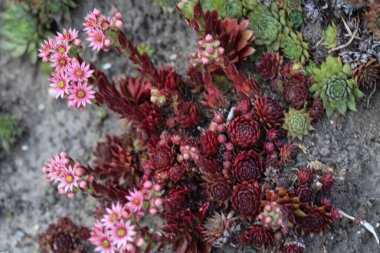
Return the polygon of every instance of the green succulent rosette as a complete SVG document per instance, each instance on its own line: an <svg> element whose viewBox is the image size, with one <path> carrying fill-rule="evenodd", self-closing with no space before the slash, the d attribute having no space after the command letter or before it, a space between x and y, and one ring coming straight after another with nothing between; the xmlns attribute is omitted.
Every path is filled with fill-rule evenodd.
<svg viewBox="0 0 380 253"><path fill-rule="evenodd" d="M268 51L278 51L280 47L281 43L281 36L283 29L285 22L286 24L285 16L284 12L279 10L277 5L273 3L269 10L264 4L257 4L255 8L250 12L248 18L250 22L250 28L253 30L256 37L255 41L256 45L261 45L266 47Z"/></svg>
<svg viewBox="0 0 380 253"><path fill-rule="evenodd" d="M312 92L315 98L321 98L326 111L327 116L331 117L335 111L339 111L340 114L345 114L347 110L356 111L356 100L362 98L364 95L359 89L355 81L351 77L351 67L347 64L343 65L341 59L338 57L328 56L327 60L318 68L313 69L313 78L315 82L308 91Z"/></svg>
<svg viewBox="0 0 380 253"><path fill-rule="evenodd" d="M291 31L290 30L289 35L285 36L282 37L281 46L282 51L285 55L288 58L292 61L300 61L301 63L305 63L308 58L309 58L308 45L303 39L302 33L300 33L296 34L295 32Z"/></svg>
<svg viewBox="0 0 380 253"><path fill-rule="evenodd" d="M300 29L304 28L305 24L305 22L302 11L292 11L287 17L287 21L288 25L294 29Z"/></svg>
<svg viewBox="0 0 380 253"><path fill-rule="evenodd" d="M21 134L21 129L19 126L19 122L11 115L1 115L0 118L0 147L8 153L10 152L11 147L15 142L17 139Z"/></svg>
<svg viewBox="0 0 380 253"><path fill-rule="evenodd" d="M331 49L337 47L338 43L338 31L336 26L335 23L332 23L332 24L328 26L324 33L324 39L323 44L326 48Z"/></svg>
<svg viewBox="0 0 380 253"><path fill-rule="evenodd" d="M288 136L292 138L297 138L301 140L304 136L308 135L309 131L314 129L311 125L311 119L309 113L304 110L306 109L299 110L295 110L297 109L290 108L288 112L286 113L285 114L285 118L283 126L284 129L287 130Z"/></svg>

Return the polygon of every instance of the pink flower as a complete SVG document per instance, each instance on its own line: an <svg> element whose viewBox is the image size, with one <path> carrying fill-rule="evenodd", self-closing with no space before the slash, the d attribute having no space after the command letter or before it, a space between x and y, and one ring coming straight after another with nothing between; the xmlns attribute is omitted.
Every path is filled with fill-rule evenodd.
<svg viewBox="0 0 380 253"><path fill-rule="evenodd" d="M135 189L134 188L134 192L130 191L130 196L125 197L129 200L128 204L132 211L135 213L141 210L142 206L143 206L144 196L143 192L139 191Z"/></svg>
<svg viewBox="0 0 380 253"><path fill-rule="evenodd" d="M95 251L98 251L102 253L115 253L116 251L116 249L109 236L103 233L100 233L95 236L96 237L92 237L91 236L90 241L96 246Z"/></svg>
<svg viewBox="0 0 380 253"><path fill-rule="evenodd" d="M68 155L64 152L57 153L54 157L49 159L42 169L45 174L46 172L47 178L51 183L51 181L56 182L60 181L62 171L69 165L69 159Z"/></svg>
<svg viewBox="0 0 380 253"><path fill-rule="evenodd" d="M55 72L52 74L52 78L49 80L53 83L50 84L50 87L54 88L54 90L56 93L56 98L60 97L62 98L66 97L69 93L69 81L67 77L65 72L61 71L57 72Z"/></svg>
<svg viewBox="0 0 380 253"><path fill-rule="evenodd" d="M59 70L61 70L66 68L69 66L70 66L71 59L68 55L64 54L55 54L51 57L50 61L53 63L50 66Z"/></svg>
<svg viewBox="0 0 380 253"><path fill-rule="evenodd" d="M87 40L90 42L90 45L88 46L92 47L93 50L97 50L98 51L104 47L104 42L106 37L105 36L103 32L104 31L98 30L92 30L94 31L89 31Z"/></svg>
<svg viewBox="0 0 380 253"><path fill-rule="evenodd" d="M39 52L38 57L42 58L42 60L43 62L47 62L49 60L51 52L52 52L53 46L55 42L55 39L53 38L48 38L50 39L46 40L43 42L38 50Z"/></svg>
<svg viewBox="0 0 380 253"><path fill-rule="evenodd" d="M63 29L63 32L61 33L57 32L57 38L59 41L63 41L70 42L78 38L78 31L76 29L72 29L70 28L69 30Z"/></svg>
<svg viewBox="0 0 380 253"><path fill-rule="evenodd" d="M72 81L81 82L86 82L89 77L91 77L91 76L94 71L92 70L90 70L90 65L83 61L80 65L79 61L74 58L68 68L68 74L70 78Z"/></svg>
<svg viewBox="0 0 380 253"><path fill-rule="evenodd" d="M115 206L114 202L111 207L112 208L106 208L107 215L106 213L101 220L102 224L106 227L108 228L112 228L116 222L118 222L122 217L123 211L123 207L118 201Z"/></svg>
<svg viewBox="0 0 380 253"><path fill-rule="evenodd" d="M95 98L94 93L95 95L95 91L93 91L93 86L88 86L85 82L84 84L80 83L79 83L72 85L72 89L69 89L70 94L68 98L69 98L71 105L74 106L79 109L83 109L86 105L87 104L91 104L91 99Z"/></svg>
<svg viewBox="0 0 380 253"><path fill-rule="evenodd" d="M79 177L75 175L74 170L75 169L71 166L68 166L62 171L61 172L58 188L63 189L65 193L72 192L74 189L74 187L78 187L78 183Z"/></svg>
<svg viewBox="0 0 380 253"><path fill-rule="evenodd" d="M85 18L85 23L82 24L85 26L84 31L88 32L93 30L97 28L99 28L98 22L98 18L100 13L97 9L95 9L91 12L89 12Z"/></svg>
<svg viewBox="0 0 380 253"><path fill-rule="evenodd" d="M100 28L104 31L109 29L111 25L112 24L110 19L106 17L102 16L101 16L99 24Z"/></svg>
<svg viewBox="0 0 380 253"><path fill-rule="evenodd" d="M70 49L70 47L67 41L55 41L55 43L53 43L53 52L57 54L63 54L67 55Z"/></svg>
<svg viewBox="0 0 380 253"><path fill-rule="evenodd" d="M128 242L133 242L134 240L133 236L137 233L134 230L135 226L130 224L129 220L125 222L121 221L116 223L112 229L112 230L110 238L112 241L120 251L126 250L128 246Z"/></svg>

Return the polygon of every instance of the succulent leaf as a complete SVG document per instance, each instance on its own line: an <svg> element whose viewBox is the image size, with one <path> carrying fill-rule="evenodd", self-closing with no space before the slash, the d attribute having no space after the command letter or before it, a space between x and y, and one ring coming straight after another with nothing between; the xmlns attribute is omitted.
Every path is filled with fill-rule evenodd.
<svg viewBox="0 0 380 253"><path fill-rule="evenodd" d="M17 120L12 116L10 115L1 115L0 118L0 144L3 149L8 153L10 152L11 147L15 142L22 132Z"/></svg>
<svg viewBox="0 0 380 253"><path fill-rule="evenodd" d="M337 47L338 43L338 31L336 26L335 23L332 23L332 24L328 26L324 33L324 39L323 46L324 44L326 48L331 49Z"/></svg>

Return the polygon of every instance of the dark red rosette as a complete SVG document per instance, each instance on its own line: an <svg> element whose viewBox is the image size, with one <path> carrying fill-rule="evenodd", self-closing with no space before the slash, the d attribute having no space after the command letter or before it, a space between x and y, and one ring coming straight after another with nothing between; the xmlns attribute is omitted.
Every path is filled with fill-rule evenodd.
<svg viewBox="0 0 380 253"><path fill-rule="evenodd" d="M315 121L316 121L323 117L323 116L325 112L322 100L320 99L313 99L313 100L309 109L309 114L311 118Z"/></svg>
<svg viewBox="0 0 380 253"><path fill-rule="evenodd" d="M285 99L290 105L296 109L302 109L305 105L308 100L309 96L308 85L308 81L306 77L301 74L294 74L290 79L286 79L284 85L284 93Z"/></svg>
<svg viewBox="0 0 380 253"><path fill-rule="evenodd" d="M232 170L233 177L240 182L246 181L249 182L253 182L259 180L261 176L263 170L262 165L262 161L259 155L252 150L248 150L250 151L243 151L238 154L235 158L233 163Z"/></svg>
<svg viewBox="0 0 380 253"><path fill-rule="evenodd" d="M321 176L320 181L322 185L322 191L325 193L329 193L331 190L335 182L334 175L331 173L327 173Z"/></svg>
<svg viewBox="0 0 380 253"><path fill-rule="evenodd" d="M193 127L197 125L199 118L199 112L195 105L191 102L180 102L175 110L175 120L183 127Z"/></svg>
<svg viewBox="0 0 380 253"><path fill-rule="evenodd" d="M155 170L160 171L165 171L169 170L174 161L174 157L173 150L167 146L163 145L165 146L159 146L155 147L151 153L151 159Z"/></svg>
<svg viewBox="0 0 380 253"><path fill-rule="evenodd" d="M201 178L205 181L202 185L202 186L204 190L204 194L206 195L208 200L213 202L220 206L228 200L231 194L232 187L231 185L231 181L220 174L218 173L207 173Z"/></svg>
<svg viewBox="0 0 380 253"><path fill-rule="evenodd" d="M274 245L275 239L274 241L274 236L272 231L265 228L261 225L256 224L251 226L248 230L243 233L240 239L241 243L245 246L252 245L256 248L259 249L264 249Z"/></svg>
<svg viewBox="0 0 380 253"><path fill-rule="evenodd" d="M219 145L218 141L217 136L214 132L210 131L208 131L200 137L200 143L202 154L209 156L213 156L217 154Z"/></svg>
<svg viewBox="0 0 380 253"><path fill-rule="evenodd" d="M255 145L259 140L261 135L259 124L254 120L243 116L240 116L232 120L228 129L228 134L232 142L232 143L244 148Z"/></svg>
<svg viewBox="0 0 380 253"><path fill-rule="evenodd" d="M256 100L255 105L255 110L259 118L260 122L269 127L280 126L281 126L284 120L284 114L283 109L275 99L269 98L261 97Z"/></svg>
<svg viewBox="0 0 380 253"><path fill-rule="evenodd" d="M297 192L296 190L297 196L301 197L300 198L300 201L306 203L311 203L313 202L315 197L315 193L313 189L310 186L306 185L299 185L297 188Z"/></svg>
<svg viewBox="0 0 380 253"><path fill-rule="evenodd" d="M241 218L246 218L251 219L255 217L259 213L261 197L260 192L260 188L257 182L251 184L247 182L243 182L243 183L235 185L233 188L232 203L233 208L238 212Z"/></svg>
<svg viewBox="0 0 380 253"><path fill-rule="evenodd" d="M189 206L190 202L191 192L189 188L185 186L177 186L177 187L170 189L167 195L165 196L164 201L164 207L166 211L175 212L173 211L181 210Z"/></svg>
<svg viewBox="0 0 380 253"><path fill-rule="evenodd" d="M280 74L281 70L281 67L283 60L279 53L277 52L265 52L262 57L258 64L257 70L260 75L266 80L273 80L277 78Z"/></svg>
<svg viewBox="0 0 380 253"><path fill-rule="evenodd" d="M301 169L298 173L298 180L300 184L311 184L313 180L314 175L313 174L312 170L311 170L307 168L303 168L305 169Z"/></svg>

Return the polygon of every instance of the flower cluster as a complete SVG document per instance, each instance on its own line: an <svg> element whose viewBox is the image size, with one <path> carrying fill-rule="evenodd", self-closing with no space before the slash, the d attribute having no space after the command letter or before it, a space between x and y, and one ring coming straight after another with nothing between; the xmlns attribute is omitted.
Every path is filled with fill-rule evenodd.
<svg viewBox="0 0 380 253"><path fill-rule="evenodd" d="M61 152L48 160L42 169L42 170L46 175L47 179L51 182L58 184L58 190L60 194L67 194L72 199L78 190L86 190L88 187L88 183L91 183L93 181L93 177L90 175L86 175L83 167L79 163L75 163L70 159L66 153Z"/></svg>
<svg viewBox="0 0 380 253"><path fill-rule="evenodd" d="M97 69L92 77L98 86L97 105L106 105L121 116L129 131L119 137L109 137L96 148L94 167L77 165L63 153L48 161L44 169L51 181L60 183L60 188L69 193L81 188L81 180L87 183L85 191L107 204L112 202L92 229L90 240L99 252L156 252L170 245L172 252L211 252L212 248L238 242L241 247L251 245L256 248L270 250L275 248L289 252L297 247L298 253L304 250L294 239L295 235L325 233L340 216L328 197L334 183L334 174L304 169L297 174L296 146L289 143L288 137L303 137L311 128L311 119L304 106L317 117L321 116L321 103L308 96L309 79L299 65L294 63L282 64L282 57L274 53L264 54L263 60L269 59L270 63L261 62L259 69L266 79L281 87L286 96L284 101L265 96L254 76L246 77L235 64L243 61L255 51L248 45L254 38L247 21L220 19L217 12L203 12L199 2L194 5L193 17L187 17L190 24L199 34L201 50L193 59L193 63L188 72L189 78L181 78L171 67L157 69L147 54L140 54L138 50L122 31L108 27L117 26L115 20L105 19L96 9L86 17L86 27L95 27L105 35L120 53L127 55L140 72L141 78L120 81L120 86L109 80L105 73ZM156 214L163 219L164 225L157 229L143 226L141 220ZM211 105L197 99L202 96L215 103ZM266 45L276 43L276 38Z"/></svg>
<svg viewBox="0 0 380 253"><path fill-rule="evenodd" d="M112 19L103 15L99 10L95 9L91 12L89 12L85 18L84 26L85 26L84 30L87 36L87 40L90 44L88 45L93 49L91 50L97 51L101 50L108 51L110 47L112 42L110 38L106 34L108 30L114 29L119 30L123 28L122 16L120 12L115 13Z"/></svg>
<svg viewBox="0 0 380 253"><path fill-rule="evenodd" d="M138 223L148 209L150 214L156 214L162 207L162 199L157 197L159 188L152 186L151 181L146 181L142 190L135 189L126 196L127 202L122 204L119 202L112 204L110 208L106 208L106 212L101 219L97 221L91 231L91 236L88 240L97 247L94 250L102 252L135 252L136 248L140 248L146 245L144 237L139 229L140 227Z"/></svg>
<svg viewBox="0 0 380 253"><path fill-rule="evenodd" d="M75 57L71 56L77 48L81 47L81 41L78 37L78 32L74 29L69 29L57 34L54 38L50 38L44 41L39 50L39 57L45 62L49 61L54 69L54 71L50 80L51 82L50 86L53 88L57 98L68 98L68 107L75 107L81 110L88 104L92 104L91 100L95 98L94 96L95 92L92 85L89 85L89 79L95 71L91 69L90 64Z"/></svg>

